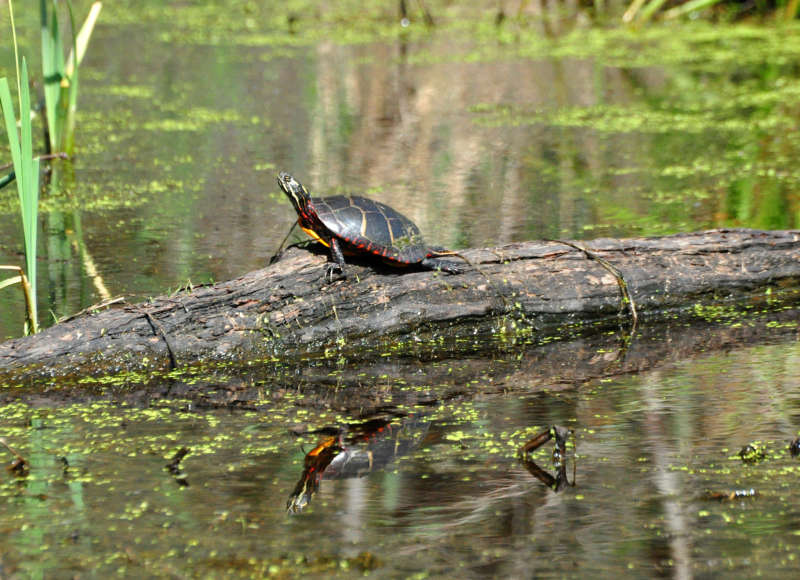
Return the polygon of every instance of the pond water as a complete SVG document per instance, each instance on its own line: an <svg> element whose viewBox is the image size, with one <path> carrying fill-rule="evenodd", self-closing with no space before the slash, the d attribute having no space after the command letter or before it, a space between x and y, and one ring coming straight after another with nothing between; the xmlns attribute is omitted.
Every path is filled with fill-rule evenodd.
<svg viewBox="0 0 800 580"><path fill-rule="evenodd" d="M75 575L147 577L351 576L368 572L375 577L584 577L588 574L651 576L790 576L797 568L800 493L796 484L800 461L788 452L800 424L800 346L796 322L769 320L746 342L738 328L676 328L635 338L627 352L613 338L494 353L492 357L427 361L384 361L371 365L329 367L312 365L290 372L254 368L203 381L161 380L142 386L124 381L95 391L87 383L79 397L19 390L23 397L0 407L4 440L29 461L28 475L0 475L0 563L4 577L71 577ZM571 429L562 470L553 465L551 443L531 453L529 463L517 459L519 446L554 424ZM751 462L739 456L745 445L755 446ZM183 447L189 454L174 462Z"/></svg>
<svg viewBox="0 0 800 580"><path fill-rule="evenodd" d="M453 248L492 246L518 240L665 234L727 225L779 229L800 225L798 112L800 39L796 28L716 27L702 24L628 31L578 28L559 36L547 35L532 23L495 27L489 10L446 17L432 32L417 24L398 31L388 7L362 13L351 2L346 26L335 8L232 2L115 2L105 7L81 73L75 160L54 165L53 180L43 193L39 253L39 310L45 326L111 295L142 299L193 283L228 279L265 265L294 221L293 209L274 183L277 171L290 171L314 193L362 192L389 203L416 221L430 242ZM21 264L23 252L15 188L0 189L0 264ZM0 290L0 337L19 336L23 322L21 292L15 287ZM24 52L38 71L38 9L18 13ZM13 51L0 45L0 74L12 76ZM0 26L7 30L6 10L0 10Z"/></svg>
<svg viewBox="0 0 800 580"><path fill-rule="evenodd" d="M590 573L645 576L788 575L797 568L800 520L796 462L787 446L800 432L800 357L796 309L720 320L698 328L642 328L638 332L479 352L467 358L402 359L221 370L187 377L121 377L40 391L12 384L0 388L0 438L28 461L29 473L0 473L0 577L340 575L368 573L376 577L584 577ZM107 2L81 72L76 157L53 165L40 216L39 307L45 326L113 294L137 301L192 283L223 280L266 265L295 217L274 181L277 171L290 171L314 193L364 192L412 216L431 243L456 248L497 245L526 239L653 235L725 226L800 228L799 36L797 27L683 25L630 31L580 28L549 35L534 20L495 26L490 11L465 14L443 8L436 28L398 28L388 7L357 11L356 4L271 3L227 2ZM16 190L0 189L0 265L23 263ZM553 465L551 441L522 462L518 447L554 424L572 429L563 472ZM0 338L19 336L24 321L19 291L0 289ZM38 68L38 11L18 14L23 50ZM10 75L11 47L0 45L0 76ZM744 462L738 451L750 443L756 460ZM189 454L166 469L183 447ZM0 161L9 156L0 134Z"/></svg>

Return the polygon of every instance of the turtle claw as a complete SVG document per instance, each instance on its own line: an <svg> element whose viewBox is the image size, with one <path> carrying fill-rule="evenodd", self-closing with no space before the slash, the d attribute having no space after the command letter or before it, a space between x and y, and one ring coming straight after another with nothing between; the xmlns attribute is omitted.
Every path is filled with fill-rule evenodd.
<svg viewBox="0 0 800 580"><path fill-rule="evenodd" d="M447 273L455 275L463 273L463 269L458 266L448 263L440 263L436 269Z"/></svg>
<svg viewBox="0 0 800 580"><path fill-rule="evenodd" d="M343 278L347 278L343 268L339 264L335 263L329 263L326 268L324 279L327 284L330 284L334 282L334 272Z"/></svg>
<svg viewBox="0 0 800 580"><path fill-rule="evenodd" d="M457 265L449 261L438 259L440 258L425 258L420 263L421 266L428 269L453 274L459 274L463 272L463 269Z"/></svg>

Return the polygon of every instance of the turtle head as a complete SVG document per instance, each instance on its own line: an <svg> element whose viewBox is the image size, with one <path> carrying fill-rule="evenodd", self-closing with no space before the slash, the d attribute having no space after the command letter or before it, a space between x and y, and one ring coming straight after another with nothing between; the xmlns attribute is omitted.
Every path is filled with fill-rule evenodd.
<svg viewBox="0 0 800 580"><path fill-rule="evenodd" d="M298 213L302 213L310 201L310 195L304 186L286 172L280 172L277 178L278 183L280 187L290 200Z"/></svg>

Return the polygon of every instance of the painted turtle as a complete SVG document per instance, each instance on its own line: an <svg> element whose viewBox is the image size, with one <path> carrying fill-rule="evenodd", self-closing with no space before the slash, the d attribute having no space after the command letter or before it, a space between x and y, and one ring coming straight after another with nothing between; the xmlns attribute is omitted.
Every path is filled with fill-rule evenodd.
<svg viewBox="0 0 800 580"><path fill-rule="evenodd" d="M277 179L282 190L291 201L298 215L297 225L313 238L330 249L332 261L326 271L326 279L331 280L335 271L346 277L344 254L370 254L380 257L388 264L398 266L414 266L456 274L461 272L460 268L446 261L440 260L437 256L454 254L428 246L424 241L417 226L409 219L385 204L360 196L332 196L313 200L305 187L287 173L281 172Z"/></svg>

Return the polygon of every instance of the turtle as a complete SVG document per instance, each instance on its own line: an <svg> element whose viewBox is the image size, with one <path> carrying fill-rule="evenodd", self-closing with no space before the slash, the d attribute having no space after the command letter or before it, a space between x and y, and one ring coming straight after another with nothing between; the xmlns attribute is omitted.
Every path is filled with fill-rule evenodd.
<svg viewBox="0 0 800 580"><path fill-rule="evenodd" d="M279 186L292 203L298 215L298 219L284 240L284 244L295 226L299 225L310 237L329 248L332 262L327 266L325 279L332 282L335 272L346 278L344 254L364 254L377 256L391 266L416 266L423 269L443 271L452 274L461 274L461 269L448 261L439 259L444 255L458 255L443 249L431 247L423 239L419 229L410 219L386 204L361 196L344 196L338 195L320 198L312 198L307 189L288 173L280 172L277 178Z"/></svg>

